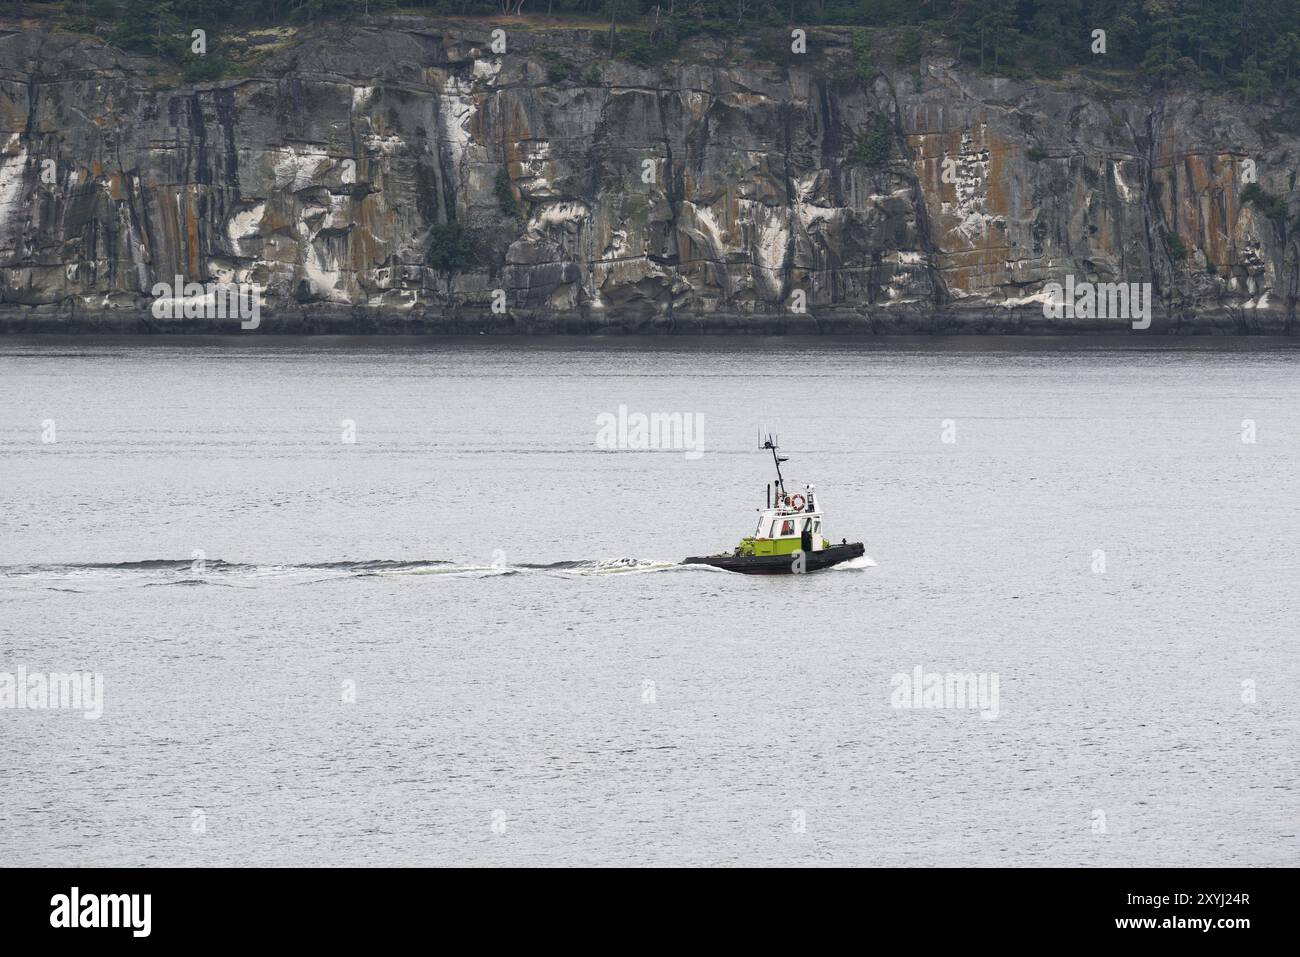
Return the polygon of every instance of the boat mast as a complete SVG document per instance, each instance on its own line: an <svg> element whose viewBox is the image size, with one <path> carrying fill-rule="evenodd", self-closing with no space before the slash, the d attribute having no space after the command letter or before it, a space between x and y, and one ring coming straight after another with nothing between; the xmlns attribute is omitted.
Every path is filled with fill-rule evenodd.
<svg viewBox="0 0 1300 957"><path fill-rule="evenodd" d="M786 493L780 466L782 462L788 461L788 457L778 455L778 438L768 433L760 448L772 451L777 476L776 487L778 491L777 500L778 505L784 501Z"/></svg>

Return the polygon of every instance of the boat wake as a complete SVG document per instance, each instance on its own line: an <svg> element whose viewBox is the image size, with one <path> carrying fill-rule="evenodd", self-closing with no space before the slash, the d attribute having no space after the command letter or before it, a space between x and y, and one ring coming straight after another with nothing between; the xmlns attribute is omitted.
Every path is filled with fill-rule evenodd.
<svg viewBox="0 0 1300 957"><path fill-rule="evenodd" d="M89 592L126 587L259 587L265 585L310 585L350 578L399 577L495 578L522 575L544 575L567 578L666 572L713 573L719 569L670 562L625 558L609 560L575 560L546 563L459 563L448 560L372 560L285 564L240 563L208 558L202 561L158 559L115 563L67 563L0 566L0 587L32 588L72 592Z"/></svg>
<svg viewBox="0 0 1300 957"><path fill-rule="evenodd" d="M856 571L878 566L877 563L869 556L864 555L845 561L828 569L830 571Z"/></svg>

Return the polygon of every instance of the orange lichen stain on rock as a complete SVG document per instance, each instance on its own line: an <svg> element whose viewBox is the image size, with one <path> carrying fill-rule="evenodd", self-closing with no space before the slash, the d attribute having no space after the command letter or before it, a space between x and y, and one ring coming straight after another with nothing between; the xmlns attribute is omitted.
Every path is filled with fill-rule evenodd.
<svg viewBox="0 0 1300 957"><path fill-rule="evenodd" d="M295 221L289 216L285 214L281 207L275 202L267 203L266 208L259 226L259 231L262 236L271 236L277 234L282 234L296 237Z"/></svg>
<svg viewBox="0 0 1300 957"><path fill-rule="evenodd" d="M739 204L733 188L728 188L720 199L720 209L716 204L711 210L715 215L718 221L721 241L730 246L734 238L741 234L741 224L738 217L739 209Z"/></svg>
<svg viewBox="0 0 1300 957"><path fill-rule="evenodd" d="M346 261L339 265L354 277L367 274L377 263L371 260L370 253L373 248L373 234L355 223L352 228L346 235Z"/></svg>
<svg viewBox="0 0 1300 957"><path fill-rule="evenodd" d="M378 209L377 205L368 197L356 203L350 221L355 225L349 234L349 252L352 268L359 273L367 272L373 267L381 265L387 257L387 243L377 237L388 232L385 227L393 225L391 211Z"/></svg>
<svg viewBox="0 0 1300 957"><path fill-rule="evenodd" d="M519 178L524 174L523 163L527 154L527 141L532 140L532 132L528 122L527 112L520 100L512 97L502 99L503 107L501 116L502 126L503 146L507 171L512 179Z"/></svg>
<svg viewBox="0 0 1300 957"><path fill-rule="evenodd" d="M1020 160L1024 155L1019 146L1006 143L994 137L986 137L985 147L989 154L989 164L984 201L985 212L994 216L1000 216L1006 219L1012 217L1021 217L1026 211L1012 208L1010 190L1008 189L1010 178L1017 166L1007 162L1007 154L1013 154Z"/></svg>
<svg viewBox="0 0 1300 957"><path fill-rule="evenodd" d="M360 203L362 221L371 232L378 236L394 235L399 219L398 211L367 196Z"/></svg>
<svg viewBox="0 0 1300 957"><path fill-rule="evenodd" d="M179 236L177 211L180 200L179 188L173 189L163 189L157 190L157 199L156 208L162 235L153 245L158 254L158 260L155 264L158 275L169 282L179 267Z"/></svg>
<svg viewBox="0 0 1300 957"><path fill-rule="evenodd" d="M1166 154L1162 156L1163 165L1157 169L1156 176L1163 181L1159 204L1162 219L1170 233L1177 236L1188 250L1201 249L1208 263L1220 267L1229 267L1233 261L1232 248L1236 231L1238 158L1228 154L1208 155L1193 153L1176 155Z"/></svg>
<svg viewBox="0 0 1300 957"><path fill-rule="evenodd" d="M1171 228L1189 247L1197 245L1199 240L1197 225L1197 199L1205 192L1209 179L1209 173L1203 156L1196 154L1186 154L1180 163L1173 167L1172 173L1178 180L1178 194L1180 201L1173 209L1173 217L1169 224Z"/></svg>
<svg viewBox="0 0 1300 957"><path fill-rule="evenodd" d="M1098 163L1097 180L1104 185L1096 190L1088 186L1082 176L1078 177L1083 188L1075 198L1081 205L1075 208L1088 209L1089 221L1095 230L1085 237L1078 237L1085 240L1089 256L1096 259L1118 259L1119 251L1116 240L1121 237L1109 198L1112 194L1110 189L1119 190L1114 184L1123 172L1115 173L1115 163L1103 160Z"/></svg>
<svg viewBox="0 0 1300 957"><path fill-rule="evenodd" d="M713 102L712 96L706 93L692 91L683 94L686 107L692 124L697 124L702 120Z"/></svg>
<svg viewBox="0 0 1300 957"><path fill-rule="evenodd" d="M125 198L124 178L121 171L116 171L109 175L108 184L108 188L111 199L116 202L122 202Z"/></svg>
<svg viewBox="0 0 1300 957"><path fill-rule="evenodd" d="M200 234L199 229L199 220L197 212L197 189L200 187L192 186L186 192L184 207L187 267L191 276L198 277L202 275Z"/></svg>
<svg viewBox="0 0 1300 957"><path fill-rule="evenodd" d="M1216 157L1210 172L1210 182L1197 204L1200 245L1209 263L1226 269L1232 263L1231 244L1233 237L1233 225L1229 218L1229 211L1237 193L1238 158L1228 154L1221 154Z"/></svg>
<svg viewBox="0 0 1300 957"><path fill-rule="evenodd" d="M687 197L694 197L698 195L698 184L689 167L683 169L682 179L683 185L683 195Z"/></svg>
<svg viewBox="0 0 1300 957"><path fill-rule="evenodd" d="M1089 248L1093 257L1100 257L1117 258L1119 252L1113 240L1117 232L1109 223L1098 224L1096 232L1090 238Z"/></svg>
<svg viewBox="0 0 1300 957"><path fill-rule="evenodd" d="M967 127L936 133L913 134L907 138L915 156L914 166L935 234L931 238L939 250L937 262L950 288L969 293L984 291L1008 281L1006 223L1010 217L1027 215L1021 210L1012 210L1007 180L1016 164L1008 161L1008 154L1020 156L1020 146L998 138L984 121Z"/></svg>
<svg viewBox="0 0 1300 957"><path fill-rule="evenodd" d="M487 107L490 96L485 93L473 94L474 108L467 127L467 131L472 142L479 143L484 141L487 137Z"/></svg>
<svg viewBox="0 0 1300 957"><path fill-rule="evenodd" d="M1007 247L990 247L950 253L942 257L940 267L949 286L967 293L980 293L996 287L1007 279Z"/></svg>
<svg viewBox="0 0 1300 957"><path fill-rule="evenodd" d="M906 136L906 142L914 156L913 169L932 216L941 215L940 203L956 203L955 183L944 183L943 178L943 161L950 146L945 134L922 133ZM960 134L956 132L956 143L960 144Z"/></svg>

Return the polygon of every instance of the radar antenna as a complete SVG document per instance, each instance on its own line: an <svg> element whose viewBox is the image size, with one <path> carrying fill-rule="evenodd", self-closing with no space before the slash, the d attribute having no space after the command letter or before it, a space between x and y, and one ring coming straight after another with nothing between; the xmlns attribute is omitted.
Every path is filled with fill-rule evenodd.
<svg viewBox="0 0 1300 957"><path fill-rule="evenodd" d="M779 443L779 437L771 433L760 433L761 448L772 452L777 475L776 487L778 492L777 501L779 505L785 500L786 494L783 478L781 471L781 463L789 461L787 456L778 455Z"/></svg>

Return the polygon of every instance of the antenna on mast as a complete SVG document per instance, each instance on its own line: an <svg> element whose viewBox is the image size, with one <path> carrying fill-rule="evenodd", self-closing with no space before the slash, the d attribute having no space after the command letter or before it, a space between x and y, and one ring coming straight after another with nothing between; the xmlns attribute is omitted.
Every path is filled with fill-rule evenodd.
<svg viewBox="0 0 1300 957"><path fill-rule="evenodd" d="M788 457L779 455L779 437L771 433L764 433L760 431L761 448L772 452L777 475L776 486L778 490L778 504L784 500L786 493L780 466L784 462L788 461Z"/></svg>

